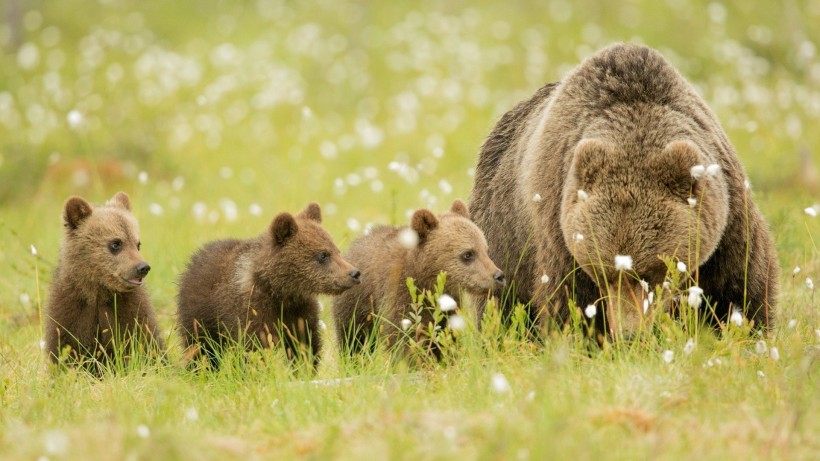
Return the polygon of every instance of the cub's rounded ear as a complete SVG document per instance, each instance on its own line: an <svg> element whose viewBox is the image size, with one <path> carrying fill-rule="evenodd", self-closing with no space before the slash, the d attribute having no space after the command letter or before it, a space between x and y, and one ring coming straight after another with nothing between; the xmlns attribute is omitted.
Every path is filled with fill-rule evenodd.
<svg viewBox="0 0 820 461"><path fill-rule="evenodd" d="M284 212L276 216L272 222L270 227L270 231L274 245L277 246L282 246L297 233L298 227L294 218L290 213Z"/></svg>
<svg viewBox="0 0 820 461"><path fill-rule="evenodd" d="M299 217L309 219L321 223L322 219L320 206L316 202L311 202L299 215Z"/></svg>
<svg viewBox="0 0 820 461"><path fill-rule="evenodd" d="M108 201L108 205L111 205L119 207L127 211L131 211L131 207L130 200L129 196L124 192L119 191Z"/></svg>
<svg viewBox="0 0 820 461"><path fill-rule="evenodd" d="M63 218L65 226L70 230L77 229L82 221L89 217L93 212L93 207L81 197L74 196L67 200L64 206L64 213Z"/></svg>
<svg viewBox="0 0 820 461"><path fill-rule="evenodd" d="M461 199L456 199L453 203L451 207L450 212L460 215L468 219L470 218L468 208L466 204Z"/></svg>
<svg viewBox="0 0 820 461"><path fill-rule="evenodd" d="M418 209L413 215L411 221L411 228L416 231L419 237L420 241L424 241L430 232L438 226L438 219L432 212L426 209Z"/></svg>
<svg viewBox="0 0 820 461"><path fill-rule="evenodd" d="M671 141L659 155L652 159L652 169L657 172L658 177L673 194L684 198L689 197L697 187L697 182L692 173L692 167L703 163L701 152L697 145L689 141Z"/></svg>
<svg viewBox="0 0 820 461"><path fill-rule="evenodd" d="M595 183L600 176L600 172L606 161L606 157L611 154L612 150L610 146L603 140L593 138L583 139L576 146L573 159L573 174L580 189L590 189Z"/></svg>

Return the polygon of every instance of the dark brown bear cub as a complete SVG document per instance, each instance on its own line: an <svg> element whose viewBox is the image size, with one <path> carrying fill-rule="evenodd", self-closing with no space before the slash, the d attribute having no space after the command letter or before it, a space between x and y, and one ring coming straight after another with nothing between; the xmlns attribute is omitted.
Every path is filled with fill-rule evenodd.
<svg viewBox="0 0 820 461"><path fill-rule="evenodd" d="M130 199L125 193L119 192L104 205L95 207L79 197L72 197L65 202L63 218L66 234L62 244L59 262L53 277L45 322L46 347L51 361L58 362L63 356L68 364L79 364L98 372L116 356L124 357L134 350L133 346L139 344L148 351L159 352L164 349L151 303L144 286L144 279L151 268L140 254L140 241L138 225L130 210Z"/></svg>
<svg viewBox="0 0 820 461"><path fill-rule="evenodd" d="M181 277L178 301L178 323L185 345L193 355L205 352L215 368L219 365L218 356L224 346L239 343L248 348L283 346L291 359L312 358L314 365L318 363L322 342L320 334L318 294L339 294L359 283L359 271L344 259L328 234L321 226L321 212L318 204L312 203L297 216L284 212L275 217L267 230L256 238L245 240L221 240L207 244L193 256Z"/></svg>
<svg viewBox="0 0 820 461"><path fill-rule="evenodd" d="M333 313L340 349L350 353L359 352L368 345L373 346L371 335L378 334L391 343L399 333L403 320L407 319L412 299L406 284L407 278L413 278L417 289L433 290L439 273L446 272L445 294L456 298L462 291L485 296L492 290L504 284L504 275L489 258L487 243L482 232L470 219L466 205L457 199L448 212L437 217L427 209L417 210L412 217L411 225L399 228L390 226L377 227L368 234L354 241L344 257L363 270L363 283L336 298L333 304ZM374 333L377 318L381 319L381 327ZM433 319L422 317L422 325Z"/></svg>

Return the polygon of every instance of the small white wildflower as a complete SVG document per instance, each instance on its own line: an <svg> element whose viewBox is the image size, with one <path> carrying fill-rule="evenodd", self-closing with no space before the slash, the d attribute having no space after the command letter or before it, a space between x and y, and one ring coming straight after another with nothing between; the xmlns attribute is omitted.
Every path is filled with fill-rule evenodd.
<svg viewBox="0 0 820 461"><path fill-rule="evenodd" d="M30 245L30 249L31 253L33 256L37 256L38 255L38 251L34 245L32 245L34 244Z"/></svg>
<svg viewBox="0 0 820 461"><path fill-rule="evenodd" d="M761 355L765 354L768 350L766 343L762 339L755 344L755 350L757 354Z"/></svg>
<svg viewBox="0 0 820 461"><path fill-rule="evenodd" d="M583 241L584 239L584 235L580 233L575 233L573 236L574 240L578 242Z"/></svg>
<svg viewBox="0 0 820 461"><path fill-rule="evenodd" d="M458 331L462 331L467 327L467 323L464 317L460 315L452 315L448 317L448 326L451 330Z"/></svg>
<svg viewBox="0 0 820 461"><path fill-rule="evenodd" d="M743 316L741 312L739 310L735 309L730 316L730 323L732 323L736 325L737 326L741 326L743 322Z"/></svg>
<svg viewBox="0 0 820 461"><path fill-rule="evenodd" d="M649 291L649 286L648 282L644 280L640 280L640 282L639 282L644 292L648 293Z"/></svg>
<svg viewBox="0 0 820 461"><path fill-rule="evenodd" d="M39 346L40 350L45 350L46 346L46 341L44 340L40 340L39 342Z"/></svg>
<svg viewBox="0 0 820 461"><path fill-rule="evenodd" d="M408 227L401 230L398 235L398 239L401 246L407 249L411 249L416 248L419 242L419 234L413 229Z"/></svg>
<svg viewBox="0 0 820 461"><path fill-rule="evenodd" d="M678 261L676 265L677 268L679 272L684 273L688 272L687 271L687 267L686 264L682 261Z"/></svg>
<svg viewBox="0 0 820 461"><path fill-rule="evenodd" d="M810 216L811 217L816 217L817 215L817 210L813 207L808 207L804 209L804 213Z"/></svg>
<svg viewBox="0 0 820 461"><path fill-rule="evenodd" d="M151 203L149 206L149 212L157 216L161 216L163 214L164 210L162 206L160 204L156 203Z"/></svg>
<svg viewBox="0 0 820 461"><path fill-rule="evenodd" d="M712 359L709 359L706 363L706 365L709 367L713 367L714 365L714 361L713 363Z"/></svg>
<svg viewBox="0 0 820 461"><path fill-rule="evenodd" d="M721 168L719 164L712 164L707 167L706 168L705 173L707 177L715 177L720 170Z"/></svg>
<svg viewBox="0 0 820 461"><path fill-rule="evenodd" d="M449 312L454 310L457 308L457 304L455 300L450 296L446 294L442 294L438 299L438 303L441 311L445 312Z"/></svg>
<svg viewBox="0 0 820 461"><path fill-rule="evenodd" d="M303 106L301 110L303 120L304 119L308 119L312 118L313 114L311 108L307 106Z"/></svg>
<svg viewBox="0 0 820 461"><path fill-rule="evenodd" d="M644 299L643 302L643 312L645 315L648 311L650 304L650 303L649 299Z"/></svg>
<svg viewBox="0 0 820 461"><path fill-rule="evenodd" d="M63 431L57 430L52 430L44 433L44 448L47 453L53 455L60 455L65 453L69 450L70 439Z"/></svg>
<svg viewBox="0 0 820 461"><path fill-rule="evenodd" d="M694 208L697 204L697 199L693 198L694 197L690 197L686 199L690 207Z"/></svg>
<svg viewBox="0 0 820 461"><path fill-rule="evenodd" d="M760 378L766 378L765 374L762 370L758 370L757 372L757 376Z"/></svg>
<svg viewBox="0 0 820 461"><path fill-rule="evenodd" d="M583 202L587 201L589 197L589 195L583 190L579 189L577 192L578 199Z"/></svg>
<svg viewBox="0 0 820 461"><path fill-rule="evenodd" d="M744 187L746 190L750 190L751 186L750 181L747 179L745 179L744 182Z"/></svg>
<svg viewBox="0 0 820 461"><path fill-rule="evenodd" d="M186 420L193 422L193 421L197 421L199 417L198 411L197 409L193 407L188 407L185 412L185 416Z"/></svg>
<svg viewBox="0 0 820 461"><path fill-rule="evenodd" d="M537 193L535 195L534 193L533 199L532 197L533 202L540 202L542 199L541 195Z"/></svg>
<svg viewBox="0 0 820 461"><path fill-rule="evenodd" d="M494 373L491 378L491 386L493 390L497 393L501 394L510 392L511 388L509 382L503 374L499 373Z"/></svg>
<svg viewBox="0 0 820 461"><path fill-rule="evenodd" d="M453 192L453 188L451 184L446 180L442 178L439 182L439 187L443 194L448 195L452 193Z"/></svg>
<svg viewBox="0 0 820 461"><path fill-rule="evenodd" d="M139 437L144 438L148 438L150 435L150 429L145 425L142 424L137 426L136 431Z"/></svg>
<svg viewBox="0 0 820 461"><path fill-rule="evenodd" d="M669 363L673 362L674 356L674 352L671 350L665 350L662 354L662 358L664 362Z"/></svg>
<svg viewBox="0 0 820 461"><path fill-rule="evenodd" d="M82 113L75 109L70 111L67 115L67 120L68 124L71 129L76 129L81 126L84 120L84 117Z"/></svg>
<svg viewBox="0 0 820 461"><path fill-rule="evenodd" d="M526 401L531 402L535 399L536 394L537 393L533 390L526 395Z"/></svg>
<svg viewBox="0 0 820 461"><path fill-rule="evenodd" d="M805 284L807 288L811 291L813 291L814 287L814 285L812 279L807 277L805 281Z"/></svg>
<svg viewBox="0 0 820 461"><path fill-rule="evenodd" d="M614 259L615 269L621 271L627 271L632 270L633 264L633 260L631 256L627 255L616 255Z"/></svg>
<svg viewBox="0 0 820 461"><path fill-rule="evenodd" d="M815 334L818 341L820 342L820 329L815 329Z"/></svg>
<svg viewBox="0 0 820 461"><path fill-rule="evenodd" d="M320 319L318 322L318 327L319 325L320 330L325 331L327 330L327 326L324 321Z"/></svg>
<svg viewBox="0 0 820 461"><path fill-rule="evenodd" d="M697 308L701 305L701 295L703 294L703 290L697 286L693 286L689 288L688 303L690 307Z"/></svg>
<svg viewBox="0 0 820 461"><path fill-rule="evenodd" d="M797 323L796 319L790 319L787 325L788 330L789 329L793 329L796 327Z"/></svg>
<svg viewBox="0 0 820 461"><path fill-rule="evenodd" d="M258 204L254 203L249 206L249 213L253 216L259 216L261 215L263 211L262 207Z"/></svg>
<svg viewBox="0 0 820 461"><path fill-rule="evenodd" d="M597 313L597 308L594 304L590 304L585 308L584 312L587 317L590 318L594 317Z"/></svg>
<svg viewBox="0 0 820 461"><path fill-rule="evenodd" d="M148 173L145 171L141 171L138 175L138 179L139 183L144 184L146 184L148 180Z"/></svg>
<svg viewBox="0 0 820 461"><path fill-rule="evenodd" d="M654 297L655 293L653 292L649 292L648 295L648 300L650 304L654 302Z"/></svg>
<svg viewBox="0 0 820 461"><path fill-rule="evenodd" d="M698 179L705 173L706 169L703 165L696 165L692 167L691 166L690 172L692 177L697 180Z"/></svg>
<svg viewBox="0 0 820 461"><path fill-rule="evenodd" d="M184 186L185 182L185 181L184 177L180 176L178 176L174 178L172 182L172 186L173 190L178 191L182 190Z"/></svg>
<svg viewBox="0 0 820 461"><path fill-rule="evenodd" d="M412 321L408 319L402 319L401 324L402 330L408 330L412 325Z"/></svg>
<svg viewBox="0 0 820 461"><path fill-rule="evenodd" d="M360 223L357 219L353 218L349 218L347 221L347 225L350 230L354 232L358 232L361 228L361 224Z"/></svg>
<svg viewBox="0 0 820 461"><path fill-rule="evenodd" d="M26 306L30 305L31 299L29 294L24 292L25 293L21 293L19 297L20 303Z"/></svg>
<svg viewBox="0 0 820 461"><path fill-rule="evenodd" d="M795 267L792 272L792 275L793 277L800 273L801 269L799 266L795 266Z"/></svg>
<svg viewBox="0 0 820 461"><path fill-rule="evenodd" d="M665 280L662 284L662 289L667 291L671 290L671 283L667 280Z"/></svg>
<svg viewBox="0 0 820 461"><path fill-rule="evenodd" d="M779 355L779 351L777 347L771 347L769 351L770 358L774 361L778 361L780 357Z"/></svg>
<svg viewBox="0 0 820 461"><path fill-rule="evenodd" d="M686 343L683 349L683 351L686 355L690 355L694 350L696 345L694 339L690 338L689 338Z"/></svg>
<svg viewBox="0 0 820 461"><path fill-rule="evenodd" d="M550 281L550 277L546 274L543 274L540 279L541 283L544 284L548 283Z"/></svg>

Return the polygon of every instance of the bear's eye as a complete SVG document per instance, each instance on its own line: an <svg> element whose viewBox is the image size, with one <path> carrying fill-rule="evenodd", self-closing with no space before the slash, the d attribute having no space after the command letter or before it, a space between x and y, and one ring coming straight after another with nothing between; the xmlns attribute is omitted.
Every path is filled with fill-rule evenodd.
<svg viewBox="0 0 820 461"><path fill-rule="evenodd" d="M329 262L330 258L330 253L326 251L321 251L323 252L319 252L316 256L316 260L321 264L325 264Z"/></svg>
<svg viewBox="0 0 820 461"><path fill-rule="evenodd" d="M468 250L461 254L460 257L461 258L463 262L468 263L474 260L475 256L475 252L471 250Z"/></svg>
<svg viewBox="0 0 820 461"><path fill-rule="evenodd" d="M111 252L115 254L119 252L122 248L122 241L118 239L117 239L110 242L109 243L109 248Z"/></svg>
<svg viewBox="0 0 820 461"><path fill-rule="evenodd" d="M137 242L137 250L140 251L141 247L141 242Z"/></svg>

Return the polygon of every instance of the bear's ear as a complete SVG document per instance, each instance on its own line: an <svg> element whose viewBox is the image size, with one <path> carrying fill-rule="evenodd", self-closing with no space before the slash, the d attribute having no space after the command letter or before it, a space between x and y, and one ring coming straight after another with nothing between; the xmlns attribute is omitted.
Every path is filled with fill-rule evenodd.
<svg viewBox="0 0 820 461"><path fill-rule="evenodd" d="M596 181L600 176L601 170L606 162L606 158L611 152L611 147L604 141L599 139L591 138L589 139L582 139L576 146L573 159L573 166L574 176L580 189L591 189Z"/></svg>
<svg viewBox="0 0 820 461"><path fill-rule="evenodd" d="M127 211L131 211L131 207L130 200L129 196L125 193L120 191L115 194L108 202L109 206L110 205L116 206L123 209Z"/></svg>
<svg viewBox="0 0 820 461"><path fill-rule="evenodd" d="M651 170L657 172L658 177L671 192L680 197L685 198L698 193L694 190L698 183L692 175L692 167L703 163L699 148L693 143L689 141L673 141L666 146L660 154L654 158L650 165Z"/></svg>
<svg viewBox="0 0 820 461"><path fill-rule="evenodd" d="M411 228L416 231L419 237L420 241L424 241L430 232L438 226L438 220L432 212L426 209L418 209L413 215L411 221Z"/></svg>
<svg viewBox="0 0 820 461"><path fill-rule="evenodd" d="M453 203L451 207L450 212L460 215L470 220L469 212L466 204L460 199L456 199Z"/></svg>
<svg viewBox="0 0 820 461"><path fill-rule="evenodd" d="M321 210L319 205L315 202L311 202L298 216L301 218L309 219L317 222L318 223L322 222Z"/></svg>
<svg viewBox="0 0 820 461"><path fill-rule="evenodd" d="M93 211L93 207L86 201L80 197L75 196L68 199L65 204L63 218L66 227L71 230L77 229L82 221L89 217Z"/></svg>
<svg viewBox="0 0 820 461"><path fill-rule="evenodd" d="M282 246L297 233L298 227L294 218L290 213L284 212L276 216L272 222L270 228L271 237L275 246Z"/></svg>

